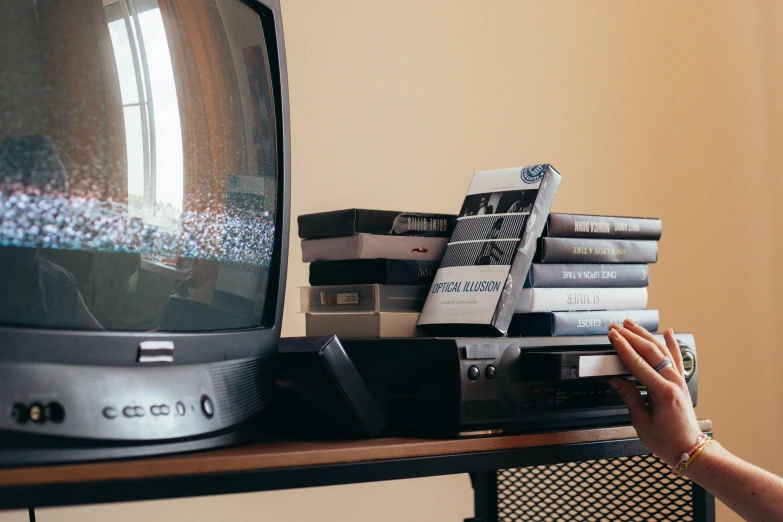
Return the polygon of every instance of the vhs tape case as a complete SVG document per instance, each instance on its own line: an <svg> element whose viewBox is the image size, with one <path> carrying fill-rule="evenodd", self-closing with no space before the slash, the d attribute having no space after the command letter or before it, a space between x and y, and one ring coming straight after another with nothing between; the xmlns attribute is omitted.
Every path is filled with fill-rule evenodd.
<svg viewBox="0 0 783 522"><path fill-rule="evenodd" d="M429 293L418 324L425 331L436 335L483 334L505 335L515 309L536 249L536 241L542 232L561 179L560 175L551 165L544 164L524 167L475 172L453 232Z"/></svg>

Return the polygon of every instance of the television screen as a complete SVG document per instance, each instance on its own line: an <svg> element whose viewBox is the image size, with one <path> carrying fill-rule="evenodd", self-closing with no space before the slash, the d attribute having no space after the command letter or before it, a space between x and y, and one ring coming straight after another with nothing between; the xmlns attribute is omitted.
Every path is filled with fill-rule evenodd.
<svg viewBox="0 0 783 522"><path fill-rule="evenodd" d="M277 286L270 283L270 266L274 263L278 222L279 134L270 61L261 16L247 4L236 0L23 0L5 3L0 25L0 44L0 325L98 331L194 332L264 327L277 302Z"/></svg>

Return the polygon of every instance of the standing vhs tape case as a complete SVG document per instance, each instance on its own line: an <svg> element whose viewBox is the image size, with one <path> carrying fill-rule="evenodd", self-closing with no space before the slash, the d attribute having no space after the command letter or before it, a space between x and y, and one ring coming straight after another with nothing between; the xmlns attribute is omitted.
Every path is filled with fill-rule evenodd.
<svg viewBox="0 0 783 522"><path fill-rule="evenodd" d="M544 164L525 167L475 172L456 225L433 283L418 324L429 333L454 334L456 330L478 334L505 335L507 331L535 252L537 238L541 235L561 177L551 165Z"/></svg>

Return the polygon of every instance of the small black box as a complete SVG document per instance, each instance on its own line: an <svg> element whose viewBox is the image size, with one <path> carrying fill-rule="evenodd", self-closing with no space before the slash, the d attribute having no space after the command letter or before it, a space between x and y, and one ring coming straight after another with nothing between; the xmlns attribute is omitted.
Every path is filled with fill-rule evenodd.
<svg viewBox="0 0 783 522"><path fill-rule="evenodd" d="M276 415L282 429L305 430L309 433L352 438L370 438L378 435L386 425L386 418L336 336L282 338L279 346Z"/></svg>

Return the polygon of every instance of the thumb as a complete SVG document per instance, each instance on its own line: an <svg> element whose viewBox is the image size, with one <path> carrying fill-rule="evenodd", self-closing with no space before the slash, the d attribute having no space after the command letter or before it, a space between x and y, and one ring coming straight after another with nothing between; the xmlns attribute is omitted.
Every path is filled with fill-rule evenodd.
<svg viewBox="0 0 783 522"><path fill-rule="evenodd" d="M613 388L617 393L630 411L631 418L631 422L635 425L640 422L644 422L649 420L649 413L639 390L634 384L625 379L619 378L613 378L608 381L609 386Z"/></svg>

